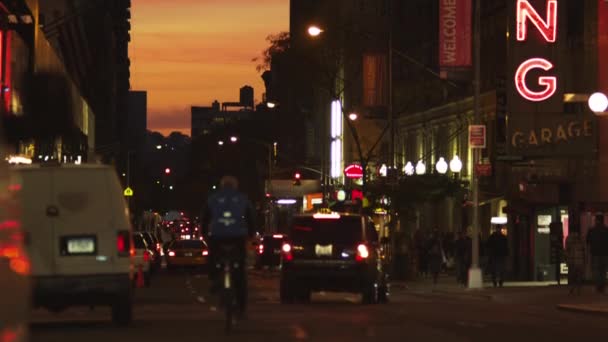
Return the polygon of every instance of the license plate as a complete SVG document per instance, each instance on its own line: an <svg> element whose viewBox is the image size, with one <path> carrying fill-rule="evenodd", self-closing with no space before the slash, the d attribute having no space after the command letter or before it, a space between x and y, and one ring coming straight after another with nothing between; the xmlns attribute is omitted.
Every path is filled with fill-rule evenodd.
<svg viewBox="0 0 608 342"><path fill-rule="evenodd" d="M274 254L280 254L281 250L279 249L274 249L273 253L274 251Z"/></svg>
<svg viewBox="0 0 608 342"><path fill-rule="evenodd" d="M330 245L332 244L323 246L318 244L316 245L315 246L315 254L318 256L332 256L332 247L334 246Z"/></svg>
<svg viewBox="0 0 608 342"><path fill-rule="evenodd" d="M67 240L67 252L70 254L89 254L94 253L95 249L95 242L93 238L75 238Z"/></svg>
<svg viewBox="0 0 608 342"><path fill-rule="evenodd" d="M192 253L185 253L184 255L188 257L190 257L194 254Z"/></svg>

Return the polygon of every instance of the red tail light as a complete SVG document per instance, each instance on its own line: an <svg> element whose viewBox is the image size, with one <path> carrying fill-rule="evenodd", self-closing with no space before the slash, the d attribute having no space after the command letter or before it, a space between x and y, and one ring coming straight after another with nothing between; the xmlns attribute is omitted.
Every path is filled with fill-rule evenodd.
<svg viewBox="0 0 608 342"><path fill-rule="evenodd" d="M133 255L131 251L131 236L129 231L119 231L117 234L116 247L117 245L117 252L119 256L126 256Z"/></svg>
<svg viewBox="0 0 608 342"><path fill-rule="evenodd" d="M170 257L174 257L175 256L175 252L173 251L169 251L168 254Z"/></svg>
<svg viewBox="0 0 608 342"><path fill-rule="evenodd" d="M156 247L157 251L160 251L161 249L161 244L160 243L156 243Z"/></svg>
<svg viewBox="0 0 608 342"><path fill-rule="evenodd" d="M203 250L205 251L202 251L202 255L204 256L208 256L209 252L207 250Z"/></svg>
<svg viewBox="0 0 608 342"><path fill-rule="evenodd" d="M369 256L369 251L366 245L362 244L359 244L357 248L356 260L358 261L362 261L368 258Z"/></svg>
<svg viewBox="0 0 608 342"><path fill-rule="evenodd" d="M289 243L284 243L282 246L282 250L284 258L286 261L290 261L293 260L292 247Z"/></svg>
<svg viewBox="0 0 608 342"><path fill-rule="evenodd" d="M145 250L143 256L144 263L145 262L149 262L151 258L149 251Z"/></svg>
<svg viewBox="0 0 608 342"><path fill-rule="evenodd" d="M263 244L259 244L261 245L258 245L258 254L263 254L264 250L264 248Z"/></svg>

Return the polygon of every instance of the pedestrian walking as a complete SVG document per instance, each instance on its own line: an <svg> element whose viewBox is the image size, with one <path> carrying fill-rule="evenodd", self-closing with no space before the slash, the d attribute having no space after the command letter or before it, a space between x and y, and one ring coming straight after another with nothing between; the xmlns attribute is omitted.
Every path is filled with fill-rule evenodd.
<svg viewBox="0 0 608 342"><path fill-rule="evenodd" d="M471 266L472 254L472 240L465 231L458 232L458 237L455 243L455 250L456 272L457 283L467 287L468 281L468 271Z"/></svg>
<svg viewBox="0 0 608 342"><path fill-rule="evenodd" d="M598 214L596 217L596 223L594 227L590 229L587 235L587 242L591 255L592 266L596 287L597 293L604 293L606 285L606 276L608 265L608 228L604 223L604 218L603 214Z"/></svg>
<svg viewBox="0 0 608 342"><path fill-rule="evenodd" d="M568 267L568 280L570 287L569 293L573 295L576 290L579 296L581 293L583 277L586 263L586 254L585 245L578 230L570 230L570 232L566 240L566 249L565 254Z"/></svg>
<svg viewBox="0 0 608 342"><path fill-rule="evenodd" d="M437 284L439 275L443 261L444 257L441 241L438 231L434 231L431 236L428 243L428 256L429 270L432 276L433 280L433 284Z"/></svg>
<svg viewBox="0 0 608 342"><path fill-rule="evenodd" d="M502 287L504 283L504 276L506 265L506 261L508 254L508 239L502 232L502 226L497 226L494 231L487 240L488 255L494 288L498 286Z"/></svg>

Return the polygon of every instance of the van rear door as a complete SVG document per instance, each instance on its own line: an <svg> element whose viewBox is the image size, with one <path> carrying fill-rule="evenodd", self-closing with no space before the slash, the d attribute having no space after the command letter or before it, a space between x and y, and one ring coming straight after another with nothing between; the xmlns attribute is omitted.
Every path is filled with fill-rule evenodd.
<svg viewBox="0 0 608 342"><path fill-rule="evenodd" d="M53 220L51 217L53 210L51 175L49 169L33 168L18 168L14 170L21 179L22 187L19 193L19 199L22 209L22 222L24 231L27 235L29 240L27 247L31 262L31 274L34 276L46 276L53 275L55 271L55 263L54 256L56 253L57 246L55 242L53 230Z"/></svg>
<svg viewBox="0 0 608 342"><path fill-rule="evenodd" d="M56 256L56 274L67 275L102 274L113 273L113 262L117 257L117 232L113 226L113 220L108 188L110 186L105 168L83 167L63 167L52 170L53 184L52 203L57 207L58 212L54 219L54 242L57 247Z"/></svg>

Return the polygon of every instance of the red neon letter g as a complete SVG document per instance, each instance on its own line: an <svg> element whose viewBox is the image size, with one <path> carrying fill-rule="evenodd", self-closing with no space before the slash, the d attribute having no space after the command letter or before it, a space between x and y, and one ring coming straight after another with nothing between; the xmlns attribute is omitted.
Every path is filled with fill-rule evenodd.
<svg viewBox="0 0 608 342"><path fill-rule="evenodd" d="M538 80L539 85L544 86L544 90L537 92L531 90L527 87L526 78L527 73L532 69L539 68L545 71L547 71L553 68L553 64L543 58L532 58L522 63L515 74L515 85L520 95L529 101L540 102L549 99L557 91L557 78L552 76L547 76L539 77Z"/></svg>

